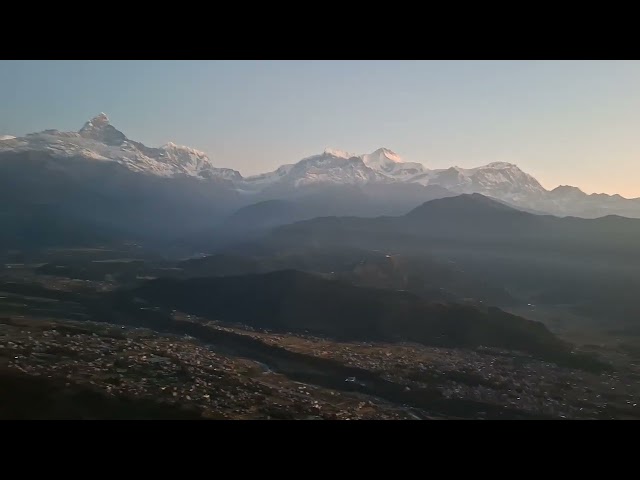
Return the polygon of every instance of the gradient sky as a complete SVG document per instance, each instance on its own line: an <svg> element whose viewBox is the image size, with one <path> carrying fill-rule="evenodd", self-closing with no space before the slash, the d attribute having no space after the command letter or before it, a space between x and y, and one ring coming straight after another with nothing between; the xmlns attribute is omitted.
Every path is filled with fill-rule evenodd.
<svg viewBox="0 0 640 480"><path fill-rule="evenodd" d="M640 61L0 61L0 134L20 135L49 128L77 131L85 121L103 111L108 114L113 125L129 137L155 147L171 141L205 151L217 165L234 168L247 175L268 171L331 147L357 153L367 153L384 146L400 154L405 160L420 162L431 168L472 167L495 161L514 162L548 188L569 184L589 192L619 193L628 197L640 197Z"/></svg>

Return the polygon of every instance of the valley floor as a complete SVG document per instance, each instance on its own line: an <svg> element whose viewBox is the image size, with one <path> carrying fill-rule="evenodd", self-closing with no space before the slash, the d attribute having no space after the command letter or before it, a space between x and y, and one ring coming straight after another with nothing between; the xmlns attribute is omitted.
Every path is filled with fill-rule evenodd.
<svg viewBox="0 0 640 480"><path fill-rule="evenodd" d="M449 349L402 343L341 342L325 338L253 330L174 312L169 324L151 324L141 316L94 315L85 303L31 292L19 294L5 276L4 291L0 286L0 384L7 386L0 402L0 418L192 418L229 419L640 419L640 360L635 351L622 350L613 345L601 347L597 353L613 367L600 373L565 368L516 352L485 349ZM101 291L103 286L71 283L54 277L40 277L37 283L30 274L12 272L10 282L23 282L25 287L46 286L48 291L63 294L84 289ZM34 396L47 399L45 403L29 401Z"/></svg>
<svg viewBox="0 0 640 480"><path fill-rule="evenodd" d="M67 390L81 385L114 398L125 397L190 408L203 418L222 419L366 419L370 418L389 419L411 418L410 414L380 402L374 402L342 394L336 391L299 383L269 371L259 363L241 358L220 354L192 339L177 336L159 335L151 331L90 322L66 322L37 319L5 319L0 320L0 357L5 376L10 372L48 379L52 382L63 382ZM12 412L6 409L0 412L1 418L12 418ZM70 417L84 417L80 407L76 414L69 412Z"/></svg>
<svg viewBox="0 0 640 480"><path fill-rule="evenodd" d="M416 419L439 418L638 418L637 372L594 374L566 369L506 352L481 352L408 345L341 343L321 339L253 332L210 324L208 328L226 331L240 339L245 337L259 340L259 345L226 342L222 345L204 343L193 337L161 334L149 330L92 322L75 322L21 317L0 319L0 361L3 373L12 372L57 382L69 390L81 386L114 398L142 399L162 404L189 408L203 418L222 419ZM83 408L65 414L71 418L84 418ZM15 414L4 408L0 417L11 418Z"/></svg>

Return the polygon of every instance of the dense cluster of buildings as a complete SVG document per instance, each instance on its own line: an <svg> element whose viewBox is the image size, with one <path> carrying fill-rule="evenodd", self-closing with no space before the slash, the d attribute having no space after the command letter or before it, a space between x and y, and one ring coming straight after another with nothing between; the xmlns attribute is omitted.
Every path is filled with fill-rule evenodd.
<svg viewBox="0 0 640 480"><path fill-rule="evenodd" d="M0 356L8 367L30 375L62 379L69 385L76 384L89 385L113 395L133 396L198 407L207 418L356 419L404 419L412 416L391 407L352 397L331 390L300 384L281 375L266 373L264 367L255 362L219 354L189 338L174 336L161 336L149 331L88 322L21 322L23 323L0 323Z"/></svg>
<svg viewBox="0 0 640 480"><path fill-rule="evenodd" d="M337 359L347 365L380 373L385 379L414 388L436 388L444 398L471 400L554 418L640 418L640 386L636 381L638 371L591 373L575 369L564 368L552 363L541 361L521 353L486 349L480 350L439 348L413 344L338 343L322 339L312 339L273 334L251 333L266 342L283 346L296 352Z"/></svg>

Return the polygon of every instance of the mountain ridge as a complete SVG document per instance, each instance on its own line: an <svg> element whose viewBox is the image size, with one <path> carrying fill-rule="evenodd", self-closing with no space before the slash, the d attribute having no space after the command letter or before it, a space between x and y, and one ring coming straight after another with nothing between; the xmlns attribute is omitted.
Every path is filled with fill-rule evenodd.
<svg viewBox="0 0 640 480"><path fill-rule="evenodd" d="M636 245L640 238L640 219L628 218L617 215L609 215L593 219L569 216L561 217L526 212L478 194L464 194L458 196L432 200L424 203L402 216L382 216L375 218L343 217L328 217L306 220L274 228L269 241L283 245L330 247L339 245L373 249L412 252L426 249L475 251L479 248L491 248L502 254L510 254L517 251L539 254L562 255L568 257L587 255L594 263L598 257L612 263L621 261L628 266L633 262L640 261Z"/></svg>
<svg viewBox="0 0 640 480"><path fill-rule="evenodd" d="M80 158L90 161L109 161L117 163L132 171L169 178L190 177L200 180L226 182L240 194L247 197L247 204L251 203L252 196L257 197L254 203L271 198L286 198L297 195L299 191L337 185L361 187L386 184L436 186L456 194L479 193L525 209L562 216L576 216L592 218L613 214L636 218L640 217L640 199L628 199L619 195L595 194L588 195L576 187L562 186L547 191L535 178L510 162L494 162L474 168L451 167L444 169L430 169L421 163L407 162L389 148L380 148L371 153L357 155L329 147L319 154L304 158L294 163L284 164L273 171L245 177L239 171L214 164L205 152L170 142L160 147L149 147L130 139L112 125L107 115L101 113L85 123L78 132L64 132L48 130L19 137L3 136L0 142L0 154L21 152L46 154L54 158Z"/></svg>

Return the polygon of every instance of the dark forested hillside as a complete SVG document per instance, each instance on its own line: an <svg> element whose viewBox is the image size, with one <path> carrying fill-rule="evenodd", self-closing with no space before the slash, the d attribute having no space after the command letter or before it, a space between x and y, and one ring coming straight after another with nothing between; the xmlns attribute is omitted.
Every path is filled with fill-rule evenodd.
<svg viewBox="0 0 640 480"><path fill-rule="evenodd" d="M435 304L427 302L410 293L353 286L344 282L324 279L311 274L290 270L258 275L192 279L188 280L160 279L149 282L133 291L133 295L158 305L228 322L239 322L258 327L287 331L308 331L344 339L407 340L428 344L462 346L492 346L525 351L544 356L561 356L568 353L569 347L558 339L541 324L512 315L495 308L481 309L470 306Z"/></svg>

